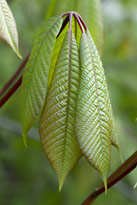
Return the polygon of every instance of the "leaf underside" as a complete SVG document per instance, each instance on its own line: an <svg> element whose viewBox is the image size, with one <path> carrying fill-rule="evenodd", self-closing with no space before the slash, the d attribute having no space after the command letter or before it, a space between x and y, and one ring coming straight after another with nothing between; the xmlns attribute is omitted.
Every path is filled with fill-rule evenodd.
<svg viewBox="0 0 137 205"><path fill-rule="evenodd" d="M56 41L56 37L61 27L62 23L62 19L58 16L57 16L48 20L40 25L38 32L36 36L29 60L25 69L25 71L23 77L21 94L20 105L21 122L22 126L22 131L25 144L26 144L26 136L28 132L41 112L44 104L47 91L48 82L48 78L52 53L54 49L54 45Z"/></svg>
<svg viewBox="0 0 137 205"><path fill-rule="evenodd" d="M18 35L15 21L11 11L6 1L7 0L0 0L0 38L4 40L13 50L20 58L22 58L20 54L19 55L18 44Z"/></svg>
<svg viewBox="0 0 137 205"><path fill-rule="evenodd" d="M78 49L75 38L73 36L71 31L66 33L59 56L57 62L56 66L50 86L47 95L44 108L41 116L40 125L39 131L42 145L47 156L58 177L59 181L59 189L60 191L66 177L75 165L81 156L81 154L75 135L74 128L75 120L76 100L78 92L79 80L79 54Z"/></svg>
<svg viewBox="0 0 137 205"><path fill-rule="evenodd" d="M88 30L87 32L82 34L80 45L80 53L81 75L80 84L77 102L76 123L76 133L78 142L82 152L89 162L93 166L99 171L103 179L106 188L106 179L108 171L110 159L111 136L112 132L112 122L111 117L109 113L110 109L108 102L109 102L109 98L106 81L103 68L100 59L98 52L89 32Z"/></svg>

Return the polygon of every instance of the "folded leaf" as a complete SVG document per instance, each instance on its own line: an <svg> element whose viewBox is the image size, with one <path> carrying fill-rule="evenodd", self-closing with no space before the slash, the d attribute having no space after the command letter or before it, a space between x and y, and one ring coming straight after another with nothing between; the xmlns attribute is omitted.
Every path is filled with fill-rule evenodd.
<svg viewBox="0 0 137 205"><path fill-rule="evenodd" d="M41 118L39 132L40 132L41 142L45 152L58 177L59 181L59 188L60 191L66 177L72 169L80 157L81 153L75 137L74 128L75 119L76 101L77 96L78 92L79 80L79 54L78 49L75 38L73 36L71 31L67 32L64 40L62 46L57 62L57 63L50 86L48 92Z"/></svg>
<svg viewBox="0 0 137 205"><path fill-rule="evenodd" d="M102 176L106 188L106 179L108 171L110 160L111 137L112 129L112 121L109 116L108 93L106 81L103 68L100 59L98 52L89 32L88 30L87 32L82 34L80 45L80 53L81 73L81 77L79 90L77 102L76 123L76 133L78 142L83 153L92 166L94 166L100 173Z"/></svg>
<svg viewBox="0 0 137 205"><path fill-rule="evenodd" d="M48 78L51 60L52 54L56 40L56 37L61 27L62 23L62 19L58 16L56 16L46 21L42 24L41 25L36 36L36 37L33 48L32 49L30 57L24 72L22 86L20 108L21 118L22 130L24 141L25 143L26 141L26 135L41 112L44 104L47 91L48 82Z"/></svg>
<svg viewBox="0 0 137 205"><path fill-rule="evenodd" d="M20 58L22 58L20 54L19 55L18 44L18 35L15 21L11 11L6 1L7 0L0 0L0 38L4 40L14 51Z"/></svg>

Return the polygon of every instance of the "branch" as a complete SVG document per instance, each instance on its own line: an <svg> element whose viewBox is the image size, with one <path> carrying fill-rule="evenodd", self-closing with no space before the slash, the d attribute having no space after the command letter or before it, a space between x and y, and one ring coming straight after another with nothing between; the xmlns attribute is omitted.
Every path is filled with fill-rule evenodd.
<svg viewBox="0 0 137 205"><path fill-rule="evenodd" d="M23 62L19 67L15 73L5 85L1 91L0 92L0 97L5 94L14 81L15 81L23 69L27 62L29 57L29 55L28 55Z"/></svg>
<svg viewBox="0 0 137 205"><path fill-rule="evenodd" d="M135 169L137 165L137 151L123 163L109 178L108 176L107 183L107 187L108 189L118 182L131 172L131 171ZM105 191L104 185L102 183L95 191L88 196L82 204L83 205L88 205L92 204L93 201L101 194Z"/></svg>
<svg viewBox="0 0 137 205"><path fill-rule="evenodd" d="M0 92L0 97L3 96L0 101L0 109L7 101L7 100L11 97L21 84L22 80L22 76L18 79L19 76L21 72L25 66L28 60L29 56L30 55L28 55L23 62L19 67L16 72L6 84ZM11 88L12 83L13 85ZM18 80L18 81L15 80L19 79Z"/></svg>

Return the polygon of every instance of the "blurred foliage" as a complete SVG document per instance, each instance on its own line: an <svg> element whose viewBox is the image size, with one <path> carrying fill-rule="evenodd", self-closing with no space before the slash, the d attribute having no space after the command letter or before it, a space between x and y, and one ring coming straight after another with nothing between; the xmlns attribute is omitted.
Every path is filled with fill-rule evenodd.
<svg viewBox="0 0 137 205"><path fill-rule="evenodd" d="M16 134L18 126L11 127L10 122L2 129L2 121L4 124L4 117L19 122L19 89L3 107L0 111L0 199L0 204L5 205L29 205L34 204L45 205L77 205L81 203L89 193L90 193L102 182L101 179L94 169L82 158L65 183L61 193L58 192L58 183L55 175L46 158L39 142L30 138L28 144L28 149L25 148L22 139L21 134ZM135 121L137 117L137 29L137 16L136 12L137 6L137 1L131 0L102 0L102 4L104 17L105 40L104 47L103 62L106 74L112 104L114 112L117 132L119 136L121 151L125 161L133 152L137 150L137 122ZM11 10L12 10L18 27L21 55L25 57L31 49L37 27L44 18L49 6L50 0L33 0L33 3L26 0L14 0L9 1ZM105 205L109 204L126 205L124 204L132 205L137 204L137 189L133 189L137 179L137 170L135 170L126 177L118 184L108 191L107 195L103 194L93 203L96 205ZM16 56L1 40L0 43L0 90L10 77L16 70L21 61ZM121 163L117 152L113 147L112 152L112 159L110 169L111 174Z"/></svg>

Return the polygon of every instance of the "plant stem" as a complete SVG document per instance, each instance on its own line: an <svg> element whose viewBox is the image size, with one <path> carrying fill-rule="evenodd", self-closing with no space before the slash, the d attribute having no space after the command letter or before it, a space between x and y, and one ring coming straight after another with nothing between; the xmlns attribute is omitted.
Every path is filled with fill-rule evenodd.
<svg viewBox="0 0 137 205"><path fill-rule="evenodd" d="M131 172L131 171L135 169L137 165L137 151L123 163L109 178L108 176L107 183L108 183L107 186L108 189L118 182ZM104 185L102 183L95 191L88 196L82 204L83 205L88 205L92 204L93 201L101 194L105 191Z"/></svg>
<svg viewBox="0 0 137 205"><path fill-rule="evenodd" d="M22 75L17 82L12 86L14 87L11 87L11 88L8 92L0 101L0 108L3 106L14 93L18 88L21 84L22 80Z"/></svg>
<svg viewBox="0 0 137 205"><path fill-rule="evenodd" d="M3 96L0 101L0 109L3 106L14 93L18 88L21 84L22 80L22 76L18 79L19 76L21 72L25 66L28 60L29 56L30 55L28 55L23 62L19 67L16 72L6 84L3 88L0 93L0 97ZM13 85L11 88L12 83Z"/></svg>
<svg viewBox="0 0 137 205"><path fill-rule="evenodd" d="M30 55L28 55L23 62L19 67L15 73L5 85L1 91L0 92L0 97L5 94L14 81L17 80L18 77L26 64L28 60L29 56Z"/></svg>
<svg viewBox="0 0 137 205"><path fill-rule="evenodd" d="M82 33L84 33L85 32L82 25L78 15L79 14L75 13L73 14L76 19L78 23Z"/></svg>
<svg viewBox="0 0 137 205"><path fill-rule="evenodd" d="M57 39L61 33L69 21L69 16L67 16L65 20L64 20L61 28L57 36Z"/></svg>

